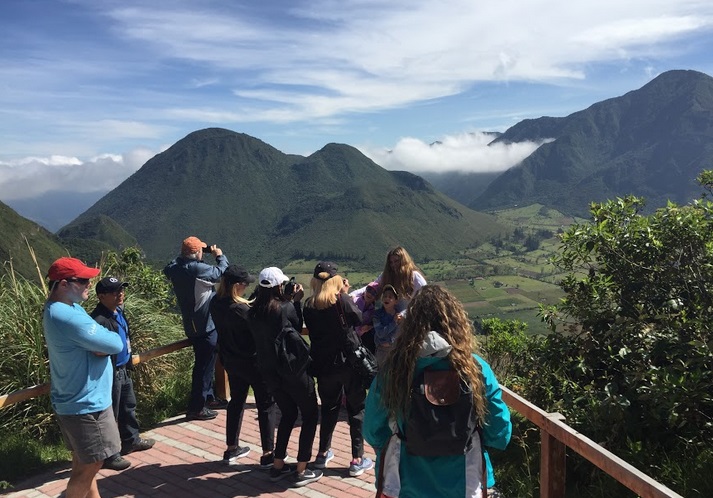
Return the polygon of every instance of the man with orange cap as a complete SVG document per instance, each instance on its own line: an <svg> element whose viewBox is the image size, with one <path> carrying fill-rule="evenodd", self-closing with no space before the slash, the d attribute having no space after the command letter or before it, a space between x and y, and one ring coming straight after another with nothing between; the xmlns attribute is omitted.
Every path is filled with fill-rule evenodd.
<svg viewBox="0 0 713 498"><path fill-rule="evenodd" d="M113 367L109 355L121 353L123 346L120 336L95 322L79 304L87 299L91 280L100 273L100 269L88 267L78 259L63 256L50 265L48 275L50 292L44 309L43 324L49 359L51 380L51 401L66 443L72 453L72 469L66 492L66 498L83 497L99 497L96 475L106 458L120 451L121 441L112 408Z"/></svg>
<svg viewBox="0 0 713 498"><path fill-rule="evenodd" d="M184 331L192 344L195 358L192 374L191 395L186 415L188 420L209 420L217 417L217 413L205 403L213 394L212 387L216 356L217 332L209 311L209 305L214 293L213 285L219 280L229 264L228 259L216 245L208 246L197 237L191 236L183 240L181 248L181 255L169 263L163 270L165 275L171 280L181 312ZM203 253L212 253L216 259L216 265L212 266L203 262ZM228 403L214 398L215 407L225 407Z"/></svg>

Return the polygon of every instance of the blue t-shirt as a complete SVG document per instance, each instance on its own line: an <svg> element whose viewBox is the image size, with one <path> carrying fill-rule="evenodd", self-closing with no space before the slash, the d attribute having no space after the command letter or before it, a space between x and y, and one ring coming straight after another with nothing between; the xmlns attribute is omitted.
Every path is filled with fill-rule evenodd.
<svg viewBox="0 0 713 498"><path fill-rule="evenodd" d="M113 380L113 370L109 355L119 353L124 346L119 335L103 327L93 320L79 304L68 305L64 303L47 301L43 317L44 334L48 349L51 379L51 402L56 413L60 415L71 415L91 413L104 410L112 405L111 393ZM105 355L97 356L95 352Z"/></svg>

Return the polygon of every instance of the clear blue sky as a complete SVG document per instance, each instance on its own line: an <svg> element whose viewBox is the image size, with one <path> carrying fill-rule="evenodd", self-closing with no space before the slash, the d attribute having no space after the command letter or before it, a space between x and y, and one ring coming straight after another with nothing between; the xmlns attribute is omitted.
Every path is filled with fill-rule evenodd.
<svg viewBox="0 0 713 498"><path fill-rule="evenodd" d="M107 190L113 188L147 160L194 130L217 126L252 135L287 153L307 155L332 142L354 145L390 169L507 169L538 146L526 143L518 150L488 150L479 131L503 131L524 118L567 115L602 100L639 88L661 72L672 69L694 69L713 75L713 2L709 0L518 0L383 0L294 0L288 1L168 0L1 0L0 15L0 200L36 196L47 190L65 188ZM445 144L436 150L427 146L438 139ZM387 159L383 150L396 151Z"/></svg>

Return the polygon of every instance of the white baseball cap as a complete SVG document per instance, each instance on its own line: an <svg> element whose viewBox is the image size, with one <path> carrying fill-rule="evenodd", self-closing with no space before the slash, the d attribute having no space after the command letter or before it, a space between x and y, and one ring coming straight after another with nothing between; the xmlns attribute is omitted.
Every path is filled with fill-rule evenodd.
<svg viewBox="0 0 713 498"><path fill-rule="evenodd" d="M290 280L284 274L280 268L274 267L263 268L259 274L258 280L260 287L270 288L275 287L284 283Z"/></svg>

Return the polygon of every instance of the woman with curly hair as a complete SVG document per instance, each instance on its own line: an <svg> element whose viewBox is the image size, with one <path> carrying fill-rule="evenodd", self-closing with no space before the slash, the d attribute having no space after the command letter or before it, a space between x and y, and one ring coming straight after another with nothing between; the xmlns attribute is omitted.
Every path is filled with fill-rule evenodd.
<svg viewBox="0 0 713 498"><path fill-rule="evenodd" d="M383 477L383 495L393 497L439 496L444 497L482 496L482 465L488 466L487 486L495 483L488 461L483 462L478 434L473 435L474 443L463 453L432 457L413 455L406 449L406 443L398 436L406 433L411 391L403 386L412 386L419 373L427 368L433 370L453 369L472 390L472 405L482 431L483 445L504 450L512 434L509 410L501 398L501 389L489 365L479 356L474 353L473 327L461 303L446 289L433 285L425 285L411 301L392 351L374 382L367 397L364 430L364 436L377 452L377 474Z"/></svg>

